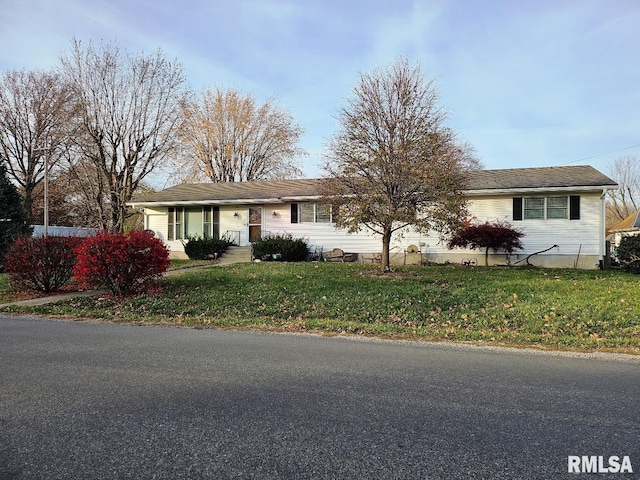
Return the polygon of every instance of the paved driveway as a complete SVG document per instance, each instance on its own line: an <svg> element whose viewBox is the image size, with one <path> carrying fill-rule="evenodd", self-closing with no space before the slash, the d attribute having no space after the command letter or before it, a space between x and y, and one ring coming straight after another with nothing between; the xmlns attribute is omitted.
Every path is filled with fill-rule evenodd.
<svg viewBox="0 0 640 480"><path fill-rule="evenodd" d="M576 357L416 343L368 341L353 339L40 320L31 318L0 317L0 479L359 478L579 478L566 472L568 455L630 456L634 475L597 475L601 478L637 478L640 470L640 359L621 357Z"/></svg>

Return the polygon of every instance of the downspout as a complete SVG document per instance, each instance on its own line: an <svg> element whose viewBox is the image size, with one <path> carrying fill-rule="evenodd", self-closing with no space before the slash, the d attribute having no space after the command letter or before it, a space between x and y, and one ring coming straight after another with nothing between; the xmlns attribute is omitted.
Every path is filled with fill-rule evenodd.
<svg viewBox="0 0 640 480"><path fill-rule="evenodd" d="M601 213L600 217L599 252L599 265L601 269L605 269L605 253L606 231L606 207L605 198L609 190L615 190L611 188L603 188L601 196Z"/></svg>
<svg viewBox="0 0 640 480"><path fill-rule="evenodd" d="M601 213L600 217L599 250L599 265L601 269L605 269L604 253L605 247L605 217L606 213L605 206L605 198L608 190L604 187L601 196Z"/></svg>

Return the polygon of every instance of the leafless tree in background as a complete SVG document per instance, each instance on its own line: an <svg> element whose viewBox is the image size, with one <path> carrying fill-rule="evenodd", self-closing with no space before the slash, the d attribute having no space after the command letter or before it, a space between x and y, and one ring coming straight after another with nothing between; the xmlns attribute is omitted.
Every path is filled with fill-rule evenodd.
<svg viewBox="0 0 640 480"><path fill-rule="evenodd" d="M186 97L184 71L180 64L168 61L160 50L150 55L121 52L116 43L102 44L96 48L91 42L86 45L74 39L70 55L61 57L62 70L77 103L79 133L76 144L79 152L72 170L79 172L77 179L89 182L83 185L83 195L92 202L89 206L100 218L101 228L112 231L119 231L123 229L128 210L126 204L144 180L155 168L174 156L178 148L177 131L181 116L180 106ZM82 176L83 168L88 174L85 180Z"/></svg>
<svg viewBox="0 0 640 480"><path fill-rule="evenodd" d="M205 90L200 100L184 103L184 123L181 130L181 139L188 157L181 167L181 175L184 181L236 182L266 179L293 178L303 176L294 157L305 154L297 145L303 130L293 122L293 118L270 100L259 106L251 95L246 96L234 90Z"/></svg>
<svg viewBox="0 0 640 480"><path fill-rule="evenodd" d="M435 230L443 234L451 232L459 226L467 214L464 192L468 170L480 167L470 146L458 141L453 131L444 126L446 115L437 104L438 94L433 81L426 81L419 66L413 67L405 58L401 58L385 70L376 69L370 74L362 74L350 100L340 113L341 130L331 139L329 146L330 155L324 168L329 177L325 182L327 201L333 205L336 225L352 232L367 229L382 237L382 270L389 270L389 247L393 233L409 225L423 231Z"/></svg>
<svg viewBox="0 0 640 480"><path fill-rule="evenodd" d="M50 172L54 172L69 148L69 134L67 127L69 123L71 103L69 92L59 75L50 72L21 70L6 72L0 79L0 152L8 161L8 175L18 186L23 196L25 209L32 221L39 215L34 210L34 196L41 187L45 172L45 158Z"/></svg>
<svg viewBox="0 0 640 480"><path fill-rule="evenodd" d="M609 191L606 204L607 208L607 223L611 225L620 222L636 211L640 206L640 159L635 156L624 156L614 160L610 167L610 175L619 184L619 190Z"/></svg>

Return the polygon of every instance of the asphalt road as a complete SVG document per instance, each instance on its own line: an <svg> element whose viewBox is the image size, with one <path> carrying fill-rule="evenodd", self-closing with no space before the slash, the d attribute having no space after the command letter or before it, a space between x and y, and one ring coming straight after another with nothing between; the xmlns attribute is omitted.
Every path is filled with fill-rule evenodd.
<svg viewBox="0 0 640 480"><path fill-rule="evenodd" d="M344 338L42 320L0 316L0 479L61 479L338 478L343 479L568 478L640 478L640 359L627 357L554 355L501 349L486 349L437 344L362 340ZM568 455L629 456L634 474L568 474Z"/></svg>

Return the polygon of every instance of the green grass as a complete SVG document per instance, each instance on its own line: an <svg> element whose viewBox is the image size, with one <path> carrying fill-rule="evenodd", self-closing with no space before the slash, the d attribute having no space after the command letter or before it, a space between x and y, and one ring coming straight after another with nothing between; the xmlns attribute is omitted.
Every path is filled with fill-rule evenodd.
<svg viewBox="0 0 640 480"><path fill-rule="evenodd" d="M374 267L356 264L324 263L261 263L236 265L181 272L161 280L161 293L119 300L103 297L77 299L49 306L12 310L86 318L99 318L111 321L171 324L206 327L253 328L269 330L321 332L325 334L356 334L408 339L461 341L520 346L537 346L542 348L614 351L640 354L640 277L615 271L584 271L516 268L412 267L399 268L392 275L381 275Z"/></svg>
<svg viewBox="0 0 640 480"><path fill-rule="evenodd" d="M0 304L33 298L47 296L52 294L46 294L42 292L32 291L24 291L16 290L10 283L8 274L0 274ZM205 260L197 261L186 259L173 259L169 267L169 271L205 266L209 266L213 263ZM76 288L72 283L63 289L65 292L72 291Z"/></svg>
<svg viewBox="0 0 640 480"><path fill-rule="evenodd" d="M14 301L15 295L13 287L10 285L8 275L4 274L0 274L0 304L9 302Z"/></svg>

